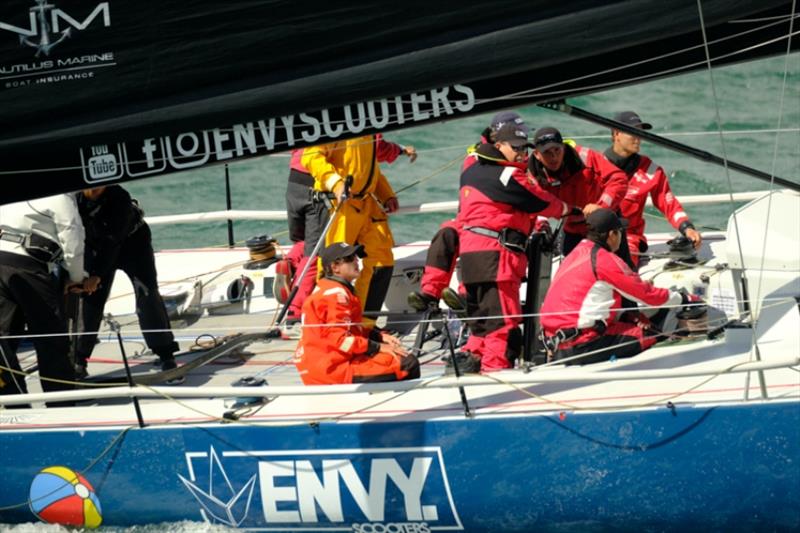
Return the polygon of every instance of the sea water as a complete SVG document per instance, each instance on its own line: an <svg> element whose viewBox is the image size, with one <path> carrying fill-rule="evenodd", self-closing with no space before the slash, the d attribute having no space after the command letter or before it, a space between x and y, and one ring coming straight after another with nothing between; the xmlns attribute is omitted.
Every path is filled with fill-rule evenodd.
<svg viewBox="0 0 800 533"><path fill-rule="evenodd" d="M709 74L705 71L571 99L570 104L610 118L617 111L634 110L654 126L653 132L780 177L800 182L800 53L789 57L783 105L781 101L786 58L779 57L714 70L714 98ZM457 199L459 167L468 146L476 142L480 133L489 123L491 114L387 133L387 139L417 148L419 159L411 165L402 155L397 162L381 167L396 191L419 180L423 182L398 194L401 205ZM125 185L150 215L187 213L225 209L224 167L218 167L154 178ZM769 189L769 184L645 142L641 150L665 169L676 196ZM285 210L284 197L289 160L286 153L229 164L233 209ZM534 106L517 108L532 129L553 125L580 144L602 151L610 144L610 132L605 128ZM227 239L226 223L153 226L155 249L226 245ZM392 229L397 243L429 239L449 213L392 216ZM102 533L222 533L234 530L226 527L189 521L126 527L101 526ZM725 202L713 205L688 207L688 211L697 228L723 228L735 205ZM288 243L285 222L235 222L235 239L240 242L254 235L269 233ZM36 523L0 526L2 533L70 533L81 530ZM670 231L670 226L652 208L646 222L650 231Z"/></svg>

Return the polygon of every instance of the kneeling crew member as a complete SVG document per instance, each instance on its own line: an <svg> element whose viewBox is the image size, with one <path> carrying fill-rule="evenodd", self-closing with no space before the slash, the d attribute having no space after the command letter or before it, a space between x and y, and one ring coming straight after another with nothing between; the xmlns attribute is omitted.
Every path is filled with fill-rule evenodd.
<svg viewBox="0 0 800 533"><path fill-rule="evenodd" d="M362 324L363 319L361 303L352 284L360 275L358 257L364 257L363 246L353 246L343 242L336 242L327 246L320 254L324 275L317 283L316 289L304 302L302 315L303 329L294 360L304 384L338 384L394 381L420 378L419 362L414 355L408 354L398 339L393 336Z"/></svg>
<svg viewBox="0 0 800 533"><path fill-rule="evenodd" d="M654 315L652 323L638 311L628 311L620 316L621 301L623 296L649 306L671 306L674 311L680 310L678 306L700 301L695 297L657 287L640 279L615 252L619 249L627 222L608 209L600 208L587 216L588 234L562 262L552 282L541 308L541 321L546 345L554 361L591 352L587 357L577 357L566 364L584 364L605 361L613 355L619 358L634 356L655 344L662 333L661 327L667 320L667 309L663 309Z"/></svg>

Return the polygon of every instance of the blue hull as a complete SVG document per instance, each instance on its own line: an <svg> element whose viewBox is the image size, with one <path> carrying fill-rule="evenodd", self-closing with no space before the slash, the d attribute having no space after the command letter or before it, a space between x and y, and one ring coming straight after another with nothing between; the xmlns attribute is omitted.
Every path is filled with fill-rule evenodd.
<svg viewBox="0 0 800 533"><path fill-rule="evenodd" d="M623 413L551 415L357 424L328 423L285 427L228 426L78 431L0 432L3 465L0 489L0 523L36 521L28 501L32 480L42 468L58 465L80 472L92 486L101 505L103 524L127 525L205 519L246 528L273 530L351 530L367 532L417 532L447 530L498 531L614 529L683 529L687 526L729 530L800 529L800 402L705 408L687 407Z"/></svg>

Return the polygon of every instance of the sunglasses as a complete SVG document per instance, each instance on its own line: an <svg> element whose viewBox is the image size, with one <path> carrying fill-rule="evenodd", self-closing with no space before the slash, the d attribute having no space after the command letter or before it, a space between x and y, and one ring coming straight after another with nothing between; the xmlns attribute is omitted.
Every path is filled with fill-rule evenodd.
<svg viewBox="0 0 800 533"><path fill-rule="evenodd" d="M527 153L528 148L527 144L519 146L515 146L510 144L511 143L505 143L514 151L518 153Z"/></svg>
<svg viewBox="0 0 800 533"><path fill-rule="evenodd" d="M349 263L353 262L357 260L357 256L355 254L351 254L351 255L341 258L336 261L338 263Z"/></svg>

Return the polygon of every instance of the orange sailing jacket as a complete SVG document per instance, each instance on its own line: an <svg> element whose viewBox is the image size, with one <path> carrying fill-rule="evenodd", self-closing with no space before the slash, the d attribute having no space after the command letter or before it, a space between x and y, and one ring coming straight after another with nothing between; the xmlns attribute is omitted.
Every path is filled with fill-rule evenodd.
<svg viewBox="0 0 800 533"><path fill-rule="evenodd" d="M362 325L361 303L355 295L351 286L342 280L323 278L317 282L316 290L305 301L302 314L303 328L302 335L295 354L295 364L305 385L352 383L354 377L394 374L398 380L408 375L400 368L401 363L399 359L390 354L379 351L380 341L370 339L371 329Z"/></svg>

